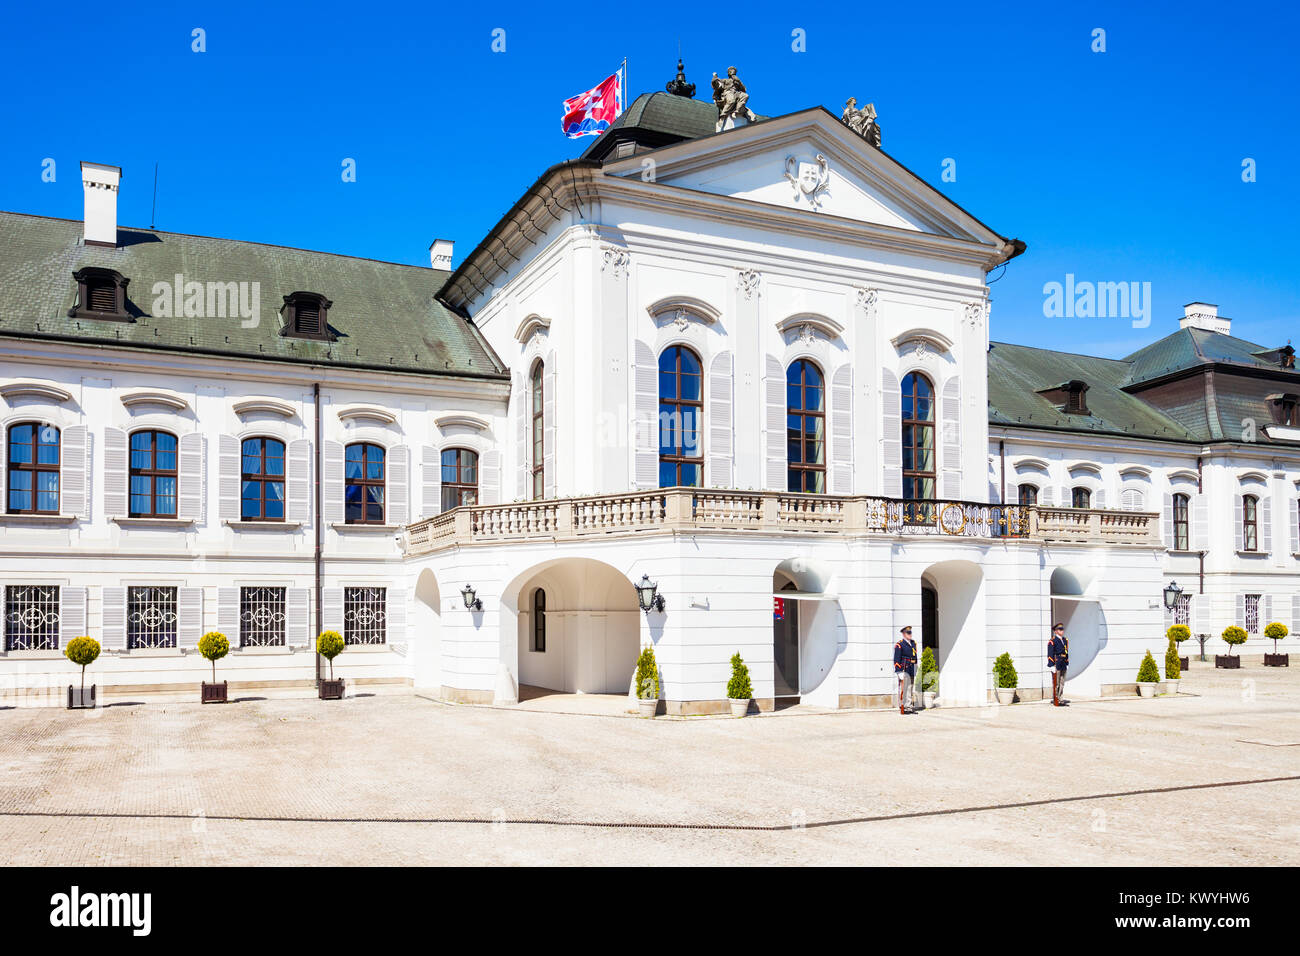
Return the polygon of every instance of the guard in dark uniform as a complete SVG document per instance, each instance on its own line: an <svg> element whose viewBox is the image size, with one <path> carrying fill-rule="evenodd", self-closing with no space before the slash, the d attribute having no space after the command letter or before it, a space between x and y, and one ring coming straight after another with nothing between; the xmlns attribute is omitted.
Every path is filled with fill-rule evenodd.
<svg viewBox="0 0 1300 956"><path fill-rule="evenodd" d="M917 659L916 646L912 638L912 626L906 626L901 629L901 636L894 646L894 670L899 682L899 692L900 714L913 714L917 711L912 705L914 676L915 678Z"/></svg>
<svg viewBox="0 0 1300 956"><path fill-rule="evenodd" d="M1070 702L1063 697L1068 665L1068 640L1065 635L1065 629L1063 623L1058 622L1053 626L1052 634L1047 647L1047 658L1048 666L1053 672L1053 706L1066 706Z"/></svg>

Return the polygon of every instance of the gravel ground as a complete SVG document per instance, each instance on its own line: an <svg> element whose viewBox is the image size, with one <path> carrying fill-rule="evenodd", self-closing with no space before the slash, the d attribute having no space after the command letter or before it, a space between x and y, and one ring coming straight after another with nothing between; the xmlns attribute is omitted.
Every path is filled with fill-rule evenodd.
<svg viewBox="0 0 1300 956"><path fill-rule="evenodd" d="M53 709L0 709L0 848L9 864L688 864L876 864L1295 865L1300 862L1300 670L1266 669L1256 664L1234 673L1195 665L1177 698L1083 700L1061 710L1046 704L931 711L907 718L891 712L803 713L736 719L640 719L448 705L412 695L360 697L337 702L272 698L205 707L187 702L120 704L91 714Z"/></svg>

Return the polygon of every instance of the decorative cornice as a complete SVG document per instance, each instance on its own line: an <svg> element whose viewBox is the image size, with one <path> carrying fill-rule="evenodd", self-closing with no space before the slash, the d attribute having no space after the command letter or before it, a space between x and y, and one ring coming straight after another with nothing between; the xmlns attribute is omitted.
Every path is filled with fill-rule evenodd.
<svg viewBox="0 0 1300 956"><path fill-rule="evenodd" d="M460 426L469 428L478 431L485 431L489 429L491 424L486 418L470 412L448 412L435 418L435 424L441 429L445 430L450 427Z"/></svg>
<svg viewBox="0 0 1300 956"><path fill-rule="evenodd" d="M1101 469L1097 464L1086 461L1077 461L1070 463L1067 467L1068 473L1073 477L1078 472L1090 475L1097 477L1101 477Z"/></svg>
<svg viewBox="0 0 1300 956"><path fill-rule="evenodd" d="M761 273L753 269L746 269L738 272L737 277L738 286L744 294L746 299L751 299L758 290L761 280Z"/></svg>
<svg viewBox="0 0 1300 956"><path fill-rule="evenodd" d="M397 420L395 415L388 410L378 406L357 404L339 408L336 413L337 417L342 421L353 420L372 420L385 424L394 424Z"/></svg>
<svg viewBox="0 0 1300 956"><path fill-rule="evenodd" d="M1256 481L1267 484L1269 480L1269 476L1264 472L1256 470L1251 470L1242 473L1237 476L1239 482Z"/></svg>
<svg viewBox="0 0 1300 956"><path fill-rule="evenodd" d="M702 299L688 296L671 296L658 300L647 307L647 312L654 320L671 312L673 317L680 327L684 327L685 321L682 313L695 317L706 324L713 324L721 318L722 312Z"/></svg>
<svg viewBox="0 0 1300 956"><path fill-rule="evenodd" d="M1136 465L1131 465L1120 469L1119 473L1121 478L1149 478L1152 474L1152 470L1146 466Z"/></svg>
<svg viewBox="0 0 1300 956"><path fill-rule="evenodd" d="M51 383L32 380L14 380L0 386L0 396L11 402L17 398L36 398L61 404L71 401L73 397L71 393Z"/></svg>
<svg viewBox="0 0 1300 956"><path fill-rule="evenodd" d="M829 339L839 338L844 330L844 326L835 320L822 314L812 313L797 313L777 323L777 330L784 333L794 330L798 331L802 341L809 342L812 338L811 331L819 332Z"/></svg>
<svg viewBox="0 0 1300 956"><path fill-rule="evenodd" d="M120 397L121 403L128 408L134 410L137 406L158 405L177 411L183 410L189 407L189 403L180 395L170 391L159 389L149 389L145 390L135 390L123 393Z"/></svg>
<svg viewBox="0 0 1300 956"><path fill-rule="evenodd" d="M1042 459L1033 457L1022 457L1015 460L1012 464L1013 468L1018 472L1024 469L1028 469L1042 472L1046 472L1050 471L1050 464L1046 461Z"/></svg>
<svg viewBox="0 0 1300 956"><path fill-rule="evenodd" d="M275 415L288 419L295 417L296 409L294 405L283 400L270 397L251 397L234 402L232 407L237 416L243 417L251 414L262 413Z"/></svg>
<svg viewBox="0 0 1300 956"><path fill-rule="evenodd" d="M514 337L522 344L526 344L532 335L540 331L544 334L548 333L552 320L534 313L525 317L515 330Z"/></svg>
<svg viewBox="0 0 1300 956"><path fill-rule="evenodd" d="M901 351L908 343L917 342L936 348L940 352L950 352L953 344L952 340L935 330L926 328L912 328L901 333L891 339L892 344Z"/></svg>
<svg viewBox="0 0 1300 956"><path fill-rule="evenodd" d="M1195 482L1199 482L1200 477L1196 472L1189 469L1178 469L1168 473L1166 477L1171 482L1178 480Z"/></svg>

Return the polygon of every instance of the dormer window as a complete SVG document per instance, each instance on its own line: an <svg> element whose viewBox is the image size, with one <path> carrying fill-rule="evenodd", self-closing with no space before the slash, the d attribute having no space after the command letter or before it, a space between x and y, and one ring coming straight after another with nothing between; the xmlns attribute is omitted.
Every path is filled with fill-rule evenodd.
<svg viewBox="0 0 1300 956"><path fill-rule="evenodd" d="M1300 394L1276 394L1268 396L1275 424L1288 427L1300 427Z"/></svg>
<svg viewBox="0 0 1300 956"><path fill-rule="evenodd" d="M284 321L283 336L328 341L335 340L328 324L328 311L333 303L320 293L302 292L295 292L285 296L282 311Z"/></svg>
<svg viewBox="0 0 1300 956"><path fill-rule="evenodd" d="M132 321L126 310L125 294L129 280L116 271L98 267L87 267L72 273L78 287L76 302L67 315L72 318L84 318L115 321Z"/></svg>
<svg viewBox="0 0 1300 956"><path fill-rule="evenodd" d="M1051 388L1040 390L1038 393L1057 406L1059 410L1066 414L1091 415L1085 399L1089 386L1086 382L1079 380L1072 380Z"/></svg>

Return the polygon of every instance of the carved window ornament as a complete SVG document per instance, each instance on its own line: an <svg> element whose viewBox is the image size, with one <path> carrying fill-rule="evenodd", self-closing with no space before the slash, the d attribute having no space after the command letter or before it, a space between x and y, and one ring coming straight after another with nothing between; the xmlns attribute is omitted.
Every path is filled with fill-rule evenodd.
<svg viewBox="0 0 1300 956"><path fill-rule="evenodd" d="M953 344L952 340L935 330L922 328L914 328L903 332L891 339L891 343L902 354L909 352L919 357L924 357L932 349L939 353L950 353Z"/></svg>
<svg viewBox="0 0 1300 956"><path fill-rule="evenodd" d="M521 344L527 344L534 335L547 336L552 320L534 313L525 317L516 328L514 336Z"/></svg>
<svg viewBox="0 0 1300 956"><path fill-rule="evenodd" d="M85 267L73 273L73 277L77 284L77 295L75 304L67 313L70 318L83 318L113 321L129 322L134 321L126 310L126 289L130 280L114 270L97 267Z"/></svg>
<svg viewBox="0 0 1300 956"><path fill-rule="evenodd" d="M706 301L697 298L684 296L672 296L656 301L647 307L647 312L656 322L664 324L672 323L679 331L685 331L693 319L705 325L712 325L721 318L721 312Z"/></svg>
<svg viewBox="0 0 1300 956"><path fill-rule="evenodd" d="M812 313L798 313L783 320L777 324L778 331L784 334L793 333L792 337L807 345L816 341L819 335L829 340L837 339L843 334L844 326L839 322L822 314Z"/></svg>
<svg viewBox="0 0 1300 956"><path fill-rule="evenodd" d="M987 302L982 300L980 301L968 302L963 304L963 315L964 321L974 329L978 329L984 318L987 306Z"/></svg>
<svg viewBox="0 0 1300 956"><path fill-rule="evenodd" d="M761 274L757 270L749 269L739 271L737 277L738 287L742 290L746 299L750 299L758 290L761 279Z"/></svg>
<svg viewBox="0 0 1300 956"><path fill-rule="evenodd" d="M857 307L864 310L869 316L874 315L878 303L879 295L879 290L869 287L859 287L856 291L856 303Z"/></svg>
<svg viewBox="0 0 1300 956"><path fill-rule="evenodd" d="M602 265L602 271L607 269L615 276L626 275L630 267L630 253L626 248L608 245L603 248Z"/></svg>
<svg viewBox="0 0 1300 956"><path fill-rule="evenodd" d="M20 398L27 398L60 404L70 402L73 397L72 393L52 383L35 380L12 380L0 385L0 397L11 403Z"/></svg>

